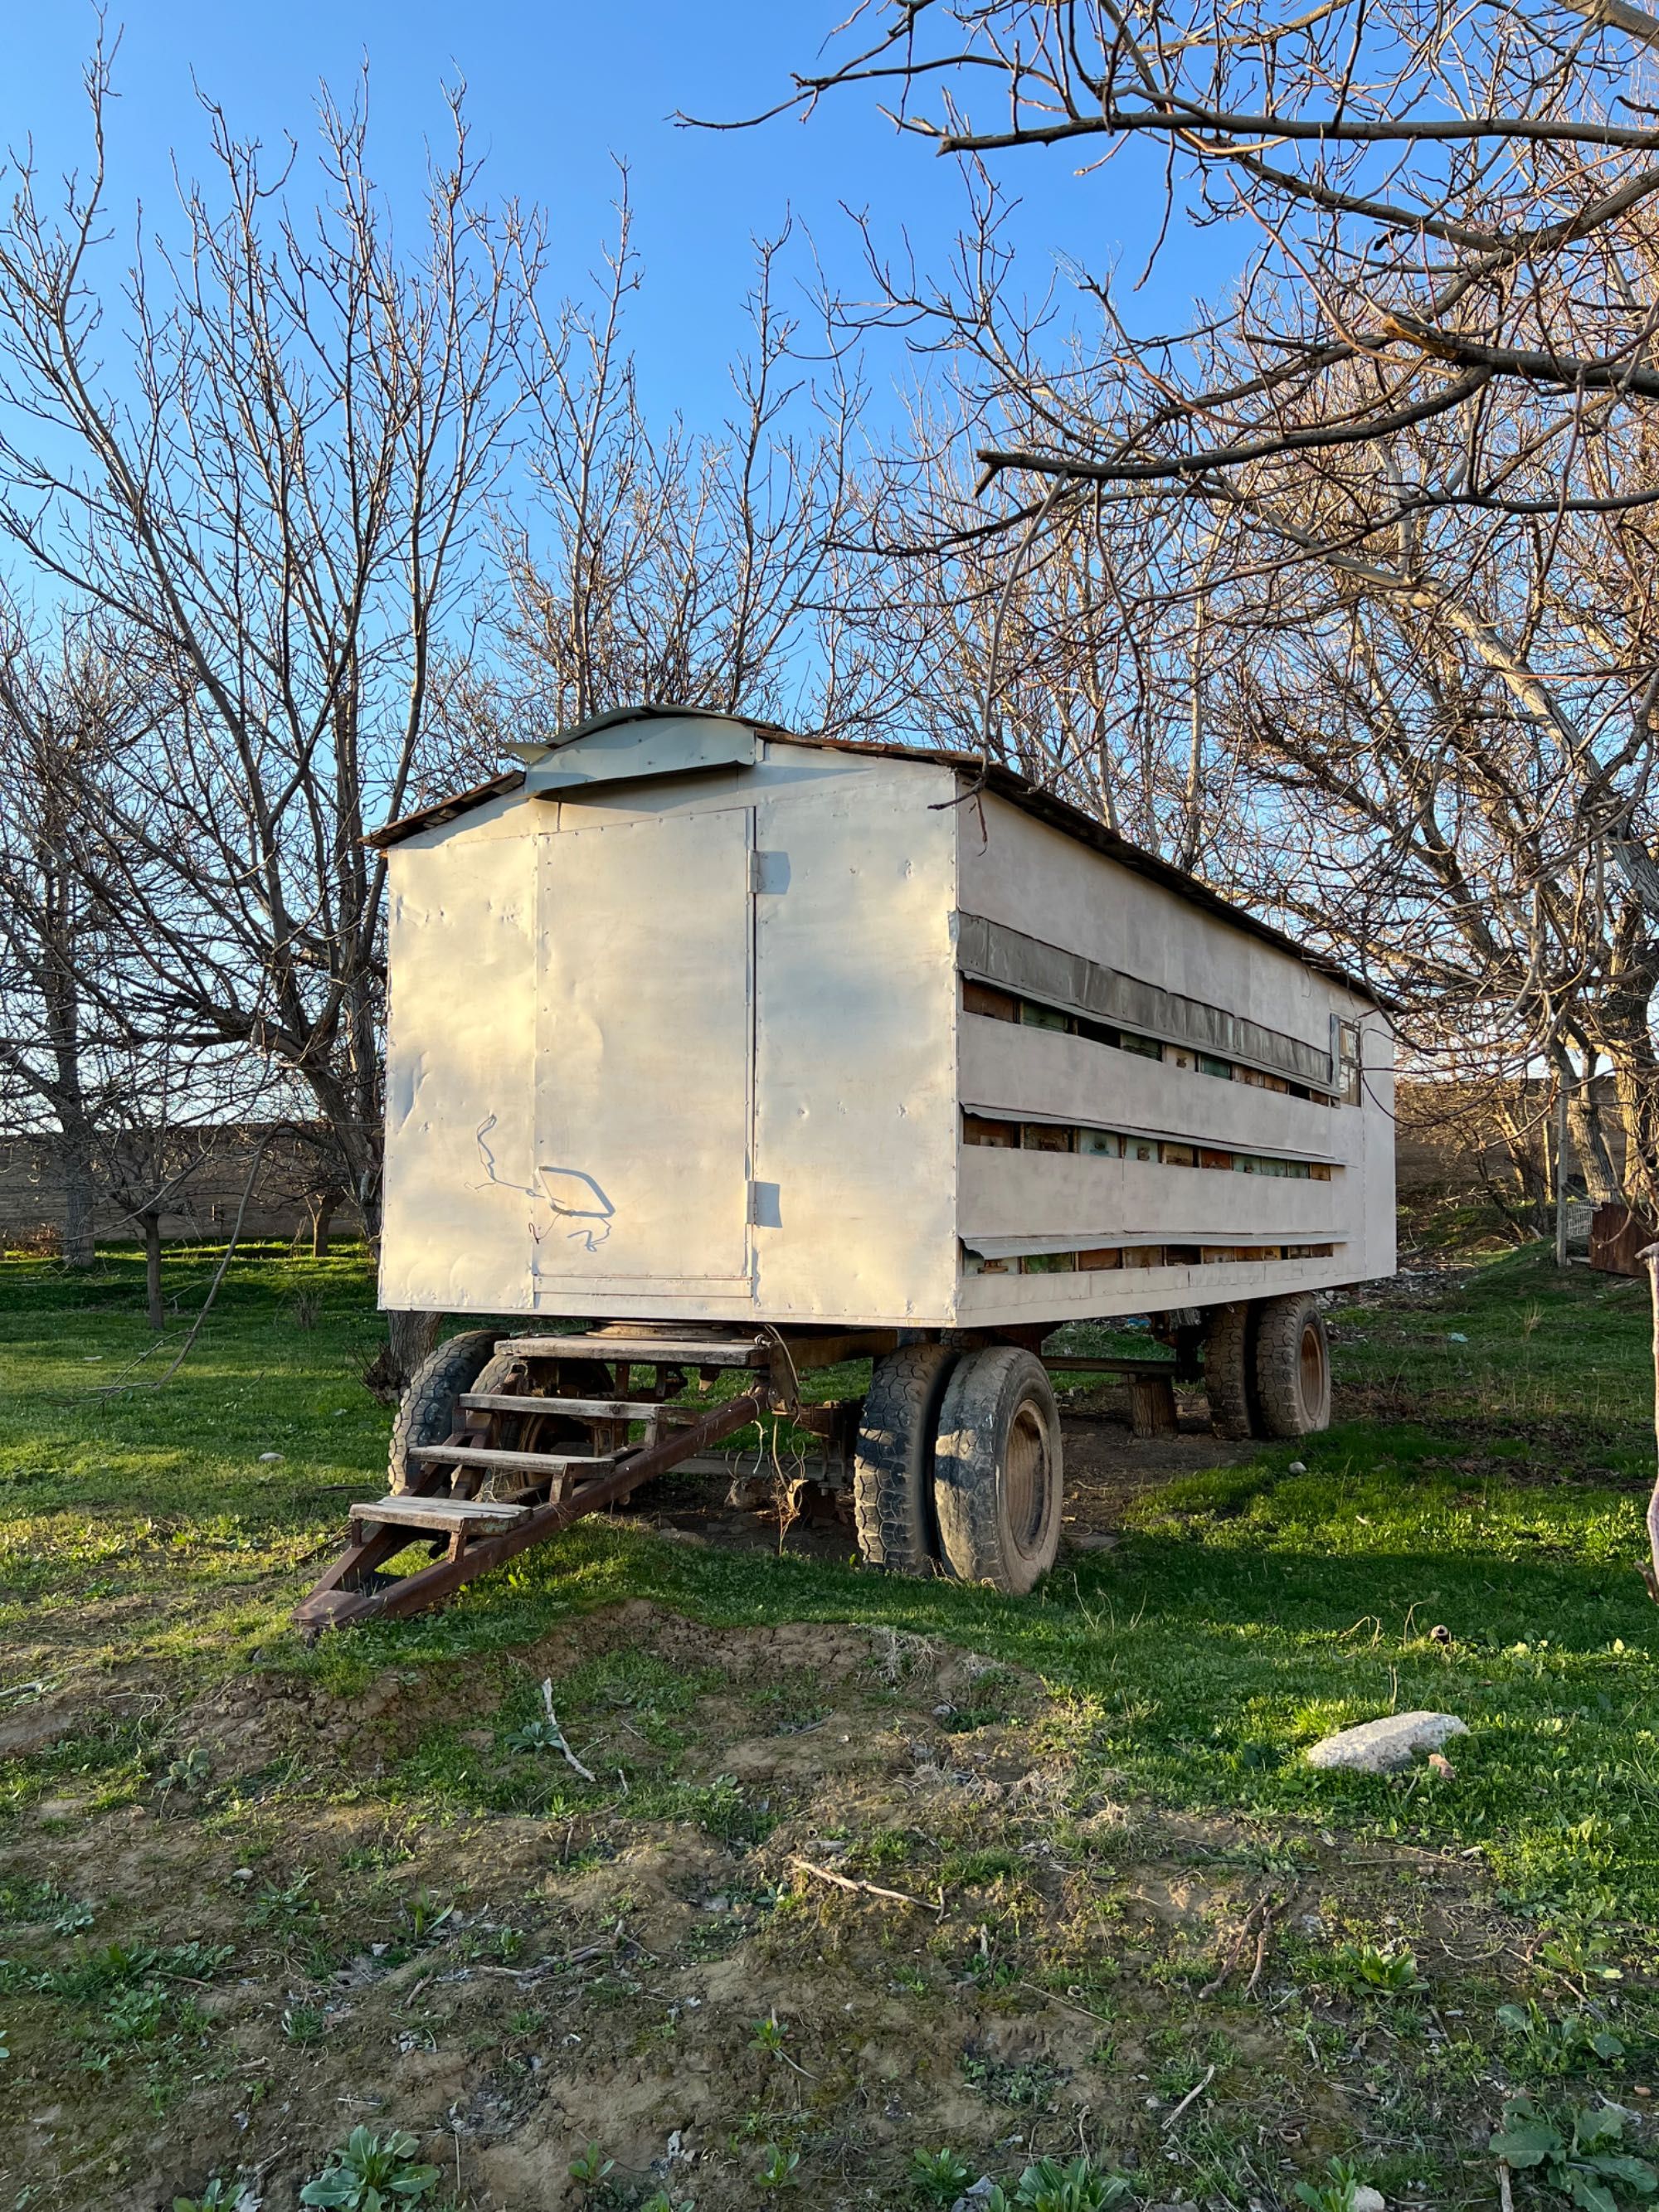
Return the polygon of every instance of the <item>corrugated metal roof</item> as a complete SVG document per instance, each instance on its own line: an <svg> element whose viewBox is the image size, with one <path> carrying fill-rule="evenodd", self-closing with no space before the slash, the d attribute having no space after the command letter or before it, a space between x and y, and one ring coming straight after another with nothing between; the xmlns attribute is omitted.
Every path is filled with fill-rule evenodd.
<svg viewBox="0 0 1659 2212"><path fill-rule="evenodd" d="M795 732L763 718L732 714L705 707L653 702L606 710L562 734L547 750L551 754L596 732L630 721L685 715L734 722L769 738L801 746L951 768L967 781L964 800L979 787L1229 924L1272 945L1388 1012L1398 1006L1363 979L1233 902L1204 883L1121 836L1099 820L1002 765L981 763L978 757L944 750ZM371 834L364 842L381 850L523 787L526 775L520 769L399 818Z"/></svg>

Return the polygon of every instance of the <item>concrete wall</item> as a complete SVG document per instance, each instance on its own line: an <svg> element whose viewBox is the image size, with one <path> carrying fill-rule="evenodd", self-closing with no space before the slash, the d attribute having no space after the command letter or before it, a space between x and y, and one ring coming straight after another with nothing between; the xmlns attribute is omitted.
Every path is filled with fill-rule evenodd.
<svg viewBox="0 0 1659 2212"><path fill-rule="evenodd" d="M199 1153L202 1161L162 1215L162 1234L169 1242L216 1241L228 1235L262 1130L243 1127L208 1128L174 1141ZM55 1138L45 1136L0 1139L0 1241L28 1243L60 1227L64 1209L63 1185ZM310 1236L310 1215L304 1199L317 1176L317 1154L290 1138L275 1139L263 1162L245 1219L244 1235L262 1239ZM118 1207L104 1200L95 1211L95 1235L102 1242L136 1242L140 1231ZM338 1234L356 1234L356 1218L342 1209L334 1220Z"/></svg>

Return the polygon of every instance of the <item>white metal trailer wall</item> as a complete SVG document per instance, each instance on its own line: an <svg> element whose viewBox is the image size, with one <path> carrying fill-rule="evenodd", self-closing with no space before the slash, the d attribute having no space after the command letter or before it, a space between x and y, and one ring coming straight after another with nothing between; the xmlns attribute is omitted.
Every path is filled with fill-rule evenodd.
<svg viewBox="0 0 1659 2212"><path fill-rule="evenodd" d="M1365 1103L1330 1106L1127 1053L1087 1038L968 1013L962 1017L958 1083L963 1109L979 1115L1095 1127L1327 1166L1329 1181L1240 1174L1146 1161L963 1144L959 1164L959 1233L965 1246L1033 1250L1260 1243L1334 1245L1330 1256L1092 1270L1067 1274L968 1273L960 1288L960 1317L983 1325L1087 1313L1134 1312L1345 1283L1393 1271L1392 1047L1386 1027L1370 1005L1295 959L994 796L959 811L959 912L1249 1023L1328 1055L1333 1014L1364 1025Z"/></svg>
<svg viewBox="0 0 1659 2212"><path fill-rule="evenodd" d="M380 1291L383 1304L432 1310L941 1325L950 1319L957 1273L953 813L951 770L775 743L754 764L495 801L392 849L386 1207Z"/></svg>
<svg viewBox="0 0 1659 2212"><path fill-rule="evenodd" d="M1200 1304L1352 1281L1393 1268L1392 1087L1387 1027L1370 1003L1261 939L987 792L962 805L953 767L760 737L745 726L690 714L612 728L552 753L527 787L410 833L390 850L392 976L382 1303L430 1310L913 1326L992 1325ZM1084 956L1132 998L1152 987L1273 1032L1263 1050L1327 1055L1334 1012L1365 1028L1366 1105L1332 1107L1152 1060L1087 1038L963 1012L957 967L971 938L1000 931L1015 952ZM1328 1166L1328 1182L963 1143L963 1112L1129 1130ZM1032 1249L1331 1243L1331 1256L1056 1273L964 1273L964 1247L1000 1239Z"/></svg>

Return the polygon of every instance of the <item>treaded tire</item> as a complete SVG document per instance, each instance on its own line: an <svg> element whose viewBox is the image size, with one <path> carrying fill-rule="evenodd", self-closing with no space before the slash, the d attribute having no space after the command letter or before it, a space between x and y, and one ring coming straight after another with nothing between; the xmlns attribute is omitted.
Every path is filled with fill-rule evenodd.
<svg viewBox="0 0 1659 2212"><path fill-rule="evenodd" d="M875 1360L860 1423L854 1470L853 1498L858 1547L866 1565L887 1571L928 1577L939 1571L939 1556L933 1508L933 1452L939 1409L960 1353L941 1344L922 1343L901 1347Z"/></svg>
<svg viewBox="0 0 1659 2212"><path fill-rule="evenodd" d="M416 1369L400 1402L392 1425L389 1455L389 1488L394 1494L408 1488L410 1452L412 1447L443 1442L452 1432L456 1396L471 1388L495 1351L502 1333L499 1328L466 1331L441 1343Z"/></svg>
<svg viewBox="0 0 1659 2212"><path fill-rule="evenodd" d="M939 1414L934 1472L934 1492L941 1548L950 1571L961 1581L988 1584L1007 1595L1024 1595L1054 1565L1060 1540L1063 1494L1063 1463L1058 1411L1048 1373L1034 1354L1018 1346L994 1346L964 1357L951 1379Z"/></svg>
<svg viewBox="0 0 1659 2212"><path fill-rule="evenodd" d="M1312 1294L1290 1294L1259 1302L1255 1315L1254 1361L1256 1396L1265 1434L1275 1438L1292 1438L1328 1428L1331 1414L1331 1385L1328 1341L1323 1322Z"/></svg>
<svg viewBox="0 0 1659 2212"><path fill-rule="evenodd" d="M1206 1391L1212 1432L1226 1439L1244 1440L1259 1432L1252 1403L1252 1358L1255 1308L1250 1301L1239 1301L1212 1309L1206 1330L1203 1366Z"/></svg>

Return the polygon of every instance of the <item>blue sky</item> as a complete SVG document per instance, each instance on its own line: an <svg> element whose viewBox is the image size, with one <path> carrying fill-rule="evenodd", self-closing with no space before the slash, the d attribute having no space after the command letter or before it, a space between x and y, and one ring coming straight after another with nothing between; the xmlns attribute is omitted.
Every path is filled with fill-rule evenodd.
<svg viewBox="0 0 1659 2212"><path fill-rule="evenodd" d="M725 363L739 337L751 233L775 227L789 209L810 228L831 275L856 289L860 265L843 204L869 210L893 244L907 231L925 261L943 259L963 201L954 166L898 137L862 92L826 104L811 125L781 119L756 132L719 135L676 129L671 112L742 112L775 98L793 64L806 64L843 0L715 0L713 7L672 0L536 7L492 1L290 0L252 8L192 0L131 0L110 15L123 29L110 159L117 207L140 198L165 223L174 149L185 169L200 163L204 135L191 81L224 104L239 131L271 140L307 132L319 80L347 84L366 56L370 65L376 170L396 207L413 204L428 134L441 131L441 80L464 75L492 193L539 199L552 213L561 283L579 286L610 225L613 154L629 160L647 285L633 324L647 398L711 427L726 404ZM1101 260L1144 249L1157 212L1156 167L1139 161L1079 180L1065 155L1024 155L1006 172L1026 204L1018 220L1024 280L1034 293L1046 287L1057 252ZM65 0L45 6L0 0L0 141L13 146L29 135L49 171L85 159L86 131L79 71L95 31L92 9ZM1194 286L1214 283L1222 244L1178 231L1151 301L1161 319L1178 319Z"/></svg>

